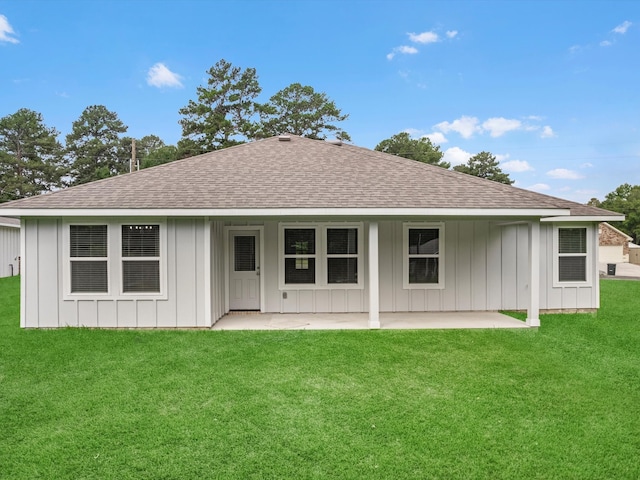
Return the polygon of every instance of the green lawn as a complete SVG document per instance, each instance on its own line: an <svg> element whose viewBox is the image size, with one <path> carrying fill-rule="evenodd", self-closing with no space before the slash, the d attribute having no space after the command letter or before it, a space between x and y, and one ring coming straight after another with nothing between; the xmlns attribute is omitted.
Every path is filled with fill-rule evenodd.
<svg viewBox="0 0 640 480"><path fill-rule="evenodd" d="M540 330L434 331L280 331L274 332L43 330L19 330L19 279L0 279L0 477L8 479L34 478L159 479L365 478L370 479L479 478L640 479L640 281L602 281L602 307L598 315L545 315Z"/></svg>

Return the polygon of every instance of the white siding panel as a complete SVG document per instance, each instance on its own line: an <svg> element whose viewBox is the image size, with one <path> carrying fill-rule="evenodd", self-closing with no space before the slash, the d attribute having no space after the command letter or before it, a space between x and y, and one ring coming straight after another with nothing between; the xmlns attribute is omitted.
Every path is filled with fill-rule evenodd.
<svg viewBox="0 0 640 480"><path fill-rule="evenodd" d="M193 266L195 273L195 281L196 287L194 291L195 319L195 325L199 327L211 326L211 319L205 319L205 305L204 278L205 272L204 237L204 219L199 219L194 221L194 231L195 237L194 241L195 249L195 262Z"/></svg>
<svg viewBox="0 0 640 480"><path fill-rule="evenodd" d="M473 249L471 255L471 310L487 310L488 288L487 259L487 245L489 226L487 222L474 222L473 227Z"/></svg>
<svg viewBox="0 0 640 480"><path fill-rule="evenodd" d="M116 302L117 306L118 327L123 328L132 328L137 326L136 309L135 300L119 300Z"/></svg>
<svg viewBox="0 0 640 480"><path fill-rule="evenodd" d="M445 282L445 287L442 293L443 301L443 309L447 311L453 311L457 309L456 299L457 301L456 289L460 281L457 277L457 266L458 230L459 222L447 222L445 225L445 256L444 260Z"/></svg>
<svg viewBox="0 0 640 480"><path fill-rule="evenodd" d="M282 313L297 313L298 309L298 298L297 291L293 290L287 290L282 293L282 297L281 310Z"/></svg>
<svg viewBox="0 0 640 480"><path fill-rule="evenodd" d="M137 326L147 328L156 327L156 322L157 318L154 300L136 300L137 316Z"/></svg>
<svg viewBox="0 0 640 480"><path fill-rule="evenodd" d="M297 311L301 313L310 313L315 311L314 306L314 291L310 290L300 290L298 293L298 306Z"/></svg>
<svg viewBox="0 0 640 480"><path fill-rule="evenodd" d="M19 273L19 262L18 258L20 255L20 229L18 228L0 226L0 278L18 275Z"/></svg>
<svg viewBox="0 0 640 480"><path fill-rule="evenodd" d="M176 281L177 321L176 323L178 327L192 327L197 325L197 309L196 304L198 296L198 291L196 261L197 261L195 235L196 237L196 221L191 219L180 219L175 221L176 237Z"/></svg>
<svg viewBox="0 0 640 480"><path fill-rule="evenodd" d="M157 308L157 327L169 328L177 326L177 269L176 265L177 261L177 244L176 221L172 219L168 219L166 223L167 233L167 257L166 261L167 283L167 298L158 301Z"/></svg>
<svg viewBox="0 0 640 480"><path fill-rule="evenodd" d="M60 320L59 327L75 327L80 326L78 316L77 302L72 300L62 300L59 305L60 305L59 316ZM110 304L114 302L109 301Z"/></svg>
<svg viewBox="0 0 640 480"><path fill-rule="evenodd" d="M25 257L22 262L26 278L24 295L25 293L25 313L26 327L39 327L39 313L38 309L39 293L39 284L38 277L39 273L38 258L39 253L38 244L38 223L37 219L25 219L23 224L25 239Z"/></svg>
<svg viewBox="0 0 640 480"><path fill-rule="evenodd" d="M456 286L456 302L454 310L461 310L466 311L471 310L471 276L473 233L473 222L459 222L456 250L456 268L455 272Z"/></svg>
<svg viewBox="0 0 640 480"><path fill-rule="evenodd" d="M59 269L58 254L58 221L55 219L42 219L37 221L38 227L38 276L37 280L38 284L38 308L39 326L51 328L59 326L58 312L58 304L61 293L58 284L58 273ZM95 316L89 320L95 321Z"/></svg>
<svg viewBox="0 0 640 480"><path fill-rule="evenodd" d="M517 242L516 246L517 250L517 308L523 310L528 308L529 304L529 298L528 294L529 290L530 275L529 258L529 242L528 225L518 225L517 230Z"/></svg>
<svg viewBox="0 0 640 480"><path fill-rule="evenodd" d="M502 305L501 309L512 310L517 309L517 227L513 226L503 227L501 240L502 252Z"/></svg>
<svg viewBox="0 0 640 480"><path fill-rule="evenodd" d="M410 292L410 306L409 310L413 312L418 312L427 310L426 309L425 294L425 290L417 289L411 289Z"/></svg>
<svg viewBox="0 0 640 480"><path fill-rule="evenodd" d="M80 319L80 326L85 327L98 327L98 323L97 302L93 300L81 300L76 302L78 319Z"/></svg>
<svg viewBox="0 0 640 480"><path fill-rule="evenodd" d="M487 281L486 285L487 291L487 310L499 310L503 308L502 303L502 228L495 225L491 225L488 232L487 245Z"/></svg>
<svg viewBox="0 0 640 480"><path fill-rule="evenodd" d="M346 292L343 290L330 290L331 302L331 307L332 307L331 311L335 313L342 313L347 312L346 297Z"/></svg>
<svg viewBox="0 0 640 480"><path fill-rule="evenodd" d="M265 276L264 282L265 288L265 311L270 312L275 312L286 311L281 291L279 290L278 265L279 258L278 245L278 223L274 221L264 223L264 246L265 258L261 260L262 265L261 274Z"/></svg>
<svg viewBox="0 0 640 480"><path fill-rule="evenodd" d="M394 311L394 259L393 222L379 222L378 238L379 244L379 293L380 311ZM368 277L365 281L365 285L368 285ZM365 242L368 246L368 237ZM368 233L368 227L364 228ZM366 262L368 257L364 257Z"/></svg>
<svg viewBox="0 0 640 480"><path fill-rule="evenodd" d="M322 289L324 290L319 290L315 292L315 307L317 313L326 313L331 311L330 304L330 291Z"/></svg>
<svg viewBox="0 0 640 480"><path fill-rule="evenodd" d="M97 300L98 326L102 328L110 328L117 327L117 323L116 306L115 302L111 300Z"/></svg>
<svg viewBox="0 0 640 480"><path fill-rule="evenodd" d="M363 303L363 298L362 293L364 290L355 289L353 290L346 290L347 312L363 312L365 309Z"/></svg>

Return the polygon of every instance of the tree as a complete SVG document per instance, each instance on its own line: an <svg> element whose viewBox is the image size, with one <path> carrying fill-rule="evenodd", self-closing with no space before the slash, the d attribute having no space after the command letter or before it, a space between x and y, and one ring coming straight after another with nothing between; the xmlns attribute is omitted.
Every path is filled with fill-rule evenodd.
<svg viewBox="0 0 640 480"><path fill-rule="evenodd" d="M166 145L154 150L142 159L141 164L142 169L151 167L174 161L178 159L178 150L175 146L171 145Z"/></svg>
<svg viewBox="0 0 640 480"><path fill-rule="evenodd" d="M495 156L488 152L482 151L469 159L469 161L465 164L454 166L454 170L464 173L487 179L504 184L511 185L514 181L510 179L509 175L501 170Z"/></svg>
<svg viewBox="0 0 640 480"><path fill-rule="evenodd" d="M634 243L640 242L640 185L632 185L625 183L616 188L617 189L606 195L605 200L601 202L600 207L609 210L626 215L626 219L617 225L618 228L634 238Z"/></svg>
<svg viewBox="0 0 640 480"><path fill-rule="evenodd" d="M80 184L124 173L129 171L129 159L123 151L119 134L127 132L127 128L114 112L101 105L86 107L79 119L72 123L72 132L66 136L66 150L71 162L71 173L74 185Z"/></svg>
<svg viewBox="0 0 640 480"><path fill-rule="evenodd" d="M342 114L335 104L325 93L317 92L310 86L304 86L299 83L293 83L271 97L268 103L261 106L260 115L261 122L260 129L260 137L266 137L288 133L315 139L325 139L328 132L333 132L338 139L347 141L351 140L350 136L332 123L347 120L349 114Z"/></svg>
<svg viewBox="0 0 640 480"><path fill-rule="evenodd" d="M197 87L197 101L190 100L188 105L178 110L183 117L179 122L182 127L182 138L177 145L182 158L236 145L255 137L257 129L256 117L258 106L255 100L261 91L255 69L249 68L242 70L221 58L208 72L207 86Z"/></svg>
<svg viewBox="0 0 640 480"><path fill-rule="evenodd" d="M52 190L63 185L63 178L67 171L62 153L62 147L57 139L58 133L54 128L48 128L44 123L41 114L24 108L11 115L6 116L0 119L0 202L36 195Z"/></svg>
<svg viewBox="0 0 640 480"><path fill-rule="evenodd" d="M412 139L408 132L401 132L383 141L376 145L375 150L430 164L448 169L451 164L442 160L444 153L440 151L440 147L432 143L430 139L424 137L417 139Z"/></svg>

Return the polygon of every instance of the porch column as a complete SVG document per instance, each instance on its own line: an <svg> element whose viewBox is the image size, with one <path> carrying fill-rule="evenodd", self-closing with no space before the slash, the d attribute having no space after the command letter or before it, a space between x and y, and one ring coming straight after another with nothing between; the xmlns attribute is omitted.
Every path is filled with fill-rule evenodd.
<svg viewBox="0 0 640 480"><path fill-rule="evenodd" d="M378 232L378 223L373 221L369 223L369 328L374 329L380 328L379 311L379 273Z"/></svg>
<svg viewBox="0 0 640 480"><path fill-rule="evenodd" d="M529 223L528 235L529 245L529 269L530 273L529 284L529 306L527 310L527 315L526 324L531 327L540 327L539 311L540 307L540 225L539 220L535 220Z"/></svg>

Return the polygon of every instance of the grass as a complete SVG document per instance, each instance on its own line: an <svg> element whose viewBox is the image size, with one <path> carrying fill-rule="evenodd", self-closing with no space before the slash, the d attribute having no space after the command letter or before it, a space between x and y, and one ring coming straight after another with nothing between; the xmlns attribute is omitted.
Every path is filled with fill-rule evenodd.
<svg viewBox="0 0 640 480"><path fill-rule="evenodd" d="M165 479L214 478L226 479L307 478L427 479L435 478L640 479L640 281L602 281L602 307L598 314L545 315L540 330L432 331L299 331L255 332L173 331L108 331L84 329L19 330L18 279L0 279L0 478Z"/></svg>

